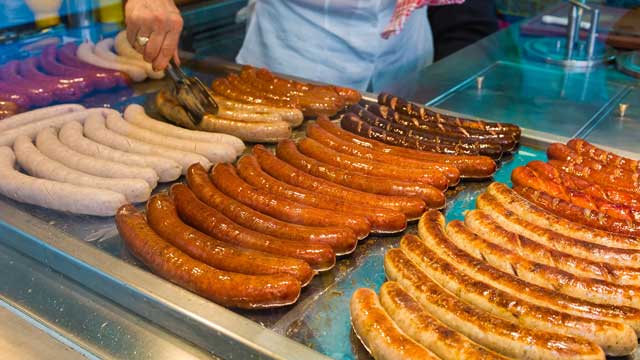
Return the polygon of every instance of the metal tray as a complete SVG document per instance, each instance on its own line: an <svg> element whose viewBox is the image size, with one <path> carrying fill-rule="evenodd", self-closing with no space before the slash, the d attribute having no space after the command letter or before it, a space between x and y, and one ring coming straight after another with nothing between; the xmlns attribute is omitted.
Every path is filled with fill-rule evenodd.
<svg viewBox="0 0 640 360"><path fill-rule="evenodd" d="M323 359L327 356L339 359L367 358L359 342L352 334L349 321L348 304L352 291L358 287L378 288L383 281L382 259L386 250L397 246L402 234L381 237L373 236L363 240L354 254L340 259L335 269L317 276L303 292L299 301L292 306L268 311L235 311L226 309L153 275L131 256L124 247L112 219L73 215L22 204L0 196L0 242L46 265L116 303L216 355L225 358ZM504 158L494 180L508 183L511 169L535 159L545 159L543 149L553 141L566 142L566 138L523 128L522 145L515 155ZM447 219L461 218L463 211L474 206L474 199L491 181L479 182L464 182L447 193ZM162 80L137 86L132 97L110 94L103 98L92 97L84 102L92 105L109 104L119 110L131 102L146 103L147 95L167 85ZM227 71L237 71L237 66L225 63L194 63L190 65L206 81ZM415 224L411 224L405 232L415 232ZM302 136L305 127L295 132L296 137ZM374 94L366 94L366 99L375 100ZM155 190L165 192L167 185Z"/></svg>

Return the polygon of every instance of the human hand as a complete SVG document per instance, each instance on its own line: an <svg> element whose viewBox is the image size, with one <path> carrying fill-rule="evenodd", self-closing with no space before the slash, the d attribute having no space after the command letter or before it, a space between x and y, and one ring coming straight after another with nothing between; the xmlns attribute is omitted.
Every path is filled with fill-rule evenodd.
<svg viewBox="0 0 640 360"><path fill-rule="evenodd" d="M154 70L164 70L167 66L172 56L175 62L179 64L178 54L177 56L179 38L183 27L183 20L173 0L128 0L125 6L125 21L128 41L137 51L143 55L145 61L152 63ZM138 37L145 37L150 40L143 46L137 42Z"/></svg>

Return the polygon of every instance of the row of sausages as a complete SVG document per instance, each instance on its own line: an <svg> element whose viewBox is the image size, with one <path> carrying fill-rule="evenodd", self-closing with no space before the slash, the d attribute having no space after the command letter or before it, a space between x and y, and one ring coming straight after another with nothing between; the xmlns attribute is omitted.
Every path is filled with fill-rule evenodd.
<svg viewBox="0 0 640 360"><path fill-rule="evenodd" d="M0 185L0 193L17 201L74 213L102 216L113 216L120 205L147 201L157 183L174 181L187 171L190 164L197 163L208 169L213 163L233 161L245 150L242 140L229 135L186 130L161 122L146 115L143 108L138 105L129 105L123 115L114 110L103 108L86 109L77 103L53 106L15 115L0 122L0 141L2 160L1 172L4 179ZM25 173L14 169L16 160Z"/></svg>
<svg viewBox="0 0 640 360"><path fill-rule="evenodd" d="M68 43L60 47L50 45L42 49L39 55L23 59L10 61L0 66L0 101L13 103L22 111L31 108L46 106L53 103L75 102L95 91L107 91L116 88L126 86L132 81L142 81L149 77L157 79L164 77L164 72L155 72L127 42L125 33L121 32L114 38L107 38L94 45L88 42L79 45Z"/></svg>
<svg viewBox="0 0 640 360"><path fill-rule="evenodd" d="M132 207L123 207L116 216L119 232L132 253L158 275L225 306L245 308L256 308L281 306L295 301L301 288L309 279L298 276L297 291L273 292L274 286L264 289L258 279L246 279L243 287L233 287L222 281L221 271L250 275L271 276L271 281L275 281L274 273L255 273L229 264L246 262L246 260L230 260L223 263L206 255L210 250L193 251L193 246L219 241L238 247L304 261L315 271L329 270L335 263L336 256L347 255L354 251L359 241L372 233L396 233L405 230L408 220L416 219L428 209L441 209L445 203L444 190L460 181L462 169L468 176L468 168L460 167L469 158L489 165L474 168L473 177L490 177L495 170L495 162L489 157L433 154L432 160L427 152L393 147L360 137L344 130L322 115L315 123L308 124L305 138L296 143L289 139L278 142L274 153L260 145L255 145L250 153L238 160L236 164L218 163L209 172L199 164L192 165L186 175L186 185L179 184L172 187L169 195L153 196L147 206L146 218ZM171 248L170 256L159 254L146 238ZM284 263L277 273L291 275L298 266L283 270L292 264ZM160 202L166 210L162 218L156 218ZM196 273L194 266L208 274L197 277L188 274ZM191 267L174 266L179 252L180 264L189 263ZM198 235L201 240L193 241L194 228L203 233ZM180 246L189 242L196 244L191 247ZM386 152L377 147L384 147L393 151ZM282 293L290 294L283 302ZM157 224L167 225L160 229Z"/></svg>
<svg viewBox="0 0 640 360"><path fill-rule="evenodd" d="M348 108L348 113L342 117L341 124L343 128L361 136L373 139L392 145L439 153L454 155L484 155L498 160L505 153L513 151L517 145L521 134L520 128L511 124L491 123L446 115L412 103L386 93L381 93L378 98L378 104L354 105Z"/></svg>
<svg viewBox="0 0 640 360"><path fill-rule="evenodd" d="M359 338L376 359L505 359L604 359L605 355L622 356L632 354L637 348L637 337L640 332L640 302L637 297L640 286L640 238L594 228L549 211L521 193L500 183L493 183L477 200L476 209L466 212L464 221L453 220L446 225L441 212L429 211L423 215L418 226L418 236L408 235L401 240L400 248L387 251L383 267L388 280L379 290L379 294L369 289L358 289L351 298L351 314L353 327Z"/></svg>
<svg viewBox="0 0 640 360"><path fill-rule="evenodd" d="M266 69L244 66L238 74L231 74L215 80L212 85L212 94L219 106L219 112L215 115L208 115L197 125L193 124L186 112L171 93L162 90L156 98L156 105L162 115L172 122L187 128L231 134L249 142L274 143L291 137L292 129L301 125L305 117L330 116L334 115L348 105L357 103L360 99L360 93L352 89L329 86L313 85L297 81L288 80L275 75Z"/></svg>
<svg viewBox="0 0 640 360"><path fill-rule="evenodd" d="M535 161L514 170L512 180L516 190L523 196L550 212L574 222L590 227L627 236L640 237L640 181L636 160L624 158L599 148L581 139L573 139L566 144L554 143L547 149L548 162Z"/></svg>

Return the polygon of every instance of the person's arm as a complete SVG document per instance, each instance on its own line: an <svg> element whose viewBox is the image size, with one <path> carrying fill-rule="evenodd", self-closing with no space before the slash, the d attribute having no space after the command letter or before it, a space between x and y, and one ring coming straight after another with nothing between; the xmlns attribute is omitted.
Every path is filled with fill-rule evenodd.
<svg viewBox="0 0 640 360"><path fill-rule="evenodd" d="M498 25L496 11L495 0L466 0L465 3L458 5L448 5L428 8L428 16L433 35L434 43L434 61L439 60L485 37L498 30Z"/></svg>
<svg viewBox="0 0 640 360"><path fill-rule="evenodd" d="M178 9L173 0L127 0L125 7L125 21L127 33L127 39L135 49L143 55L145 60L153 64L154 70L162 70L166 68L172 56L176 60L174 61L179 62L177 54L179 40L183 25L183 20ZM145 46L141 46L138 40L139 37L148 38L149 40Z"/></svg>

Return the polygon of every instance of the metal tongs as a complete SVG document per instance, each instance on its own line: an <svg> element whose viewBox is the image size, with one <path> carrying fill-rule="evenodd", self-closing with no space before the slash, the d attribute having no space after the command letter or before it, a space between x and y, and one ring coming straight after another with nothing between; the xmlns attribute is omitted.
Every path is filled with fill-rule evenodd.
<svg viewBox="0 0 640 360"><path fill-rule="evenodd" d="M207 114L215 115L219 112L219 107L208 88L197 78L192 76L190 77L171 59L166 71L174 82L174 86L173 93L179 102L185 109L190 119L195 126L198 126Z"/></svg>

